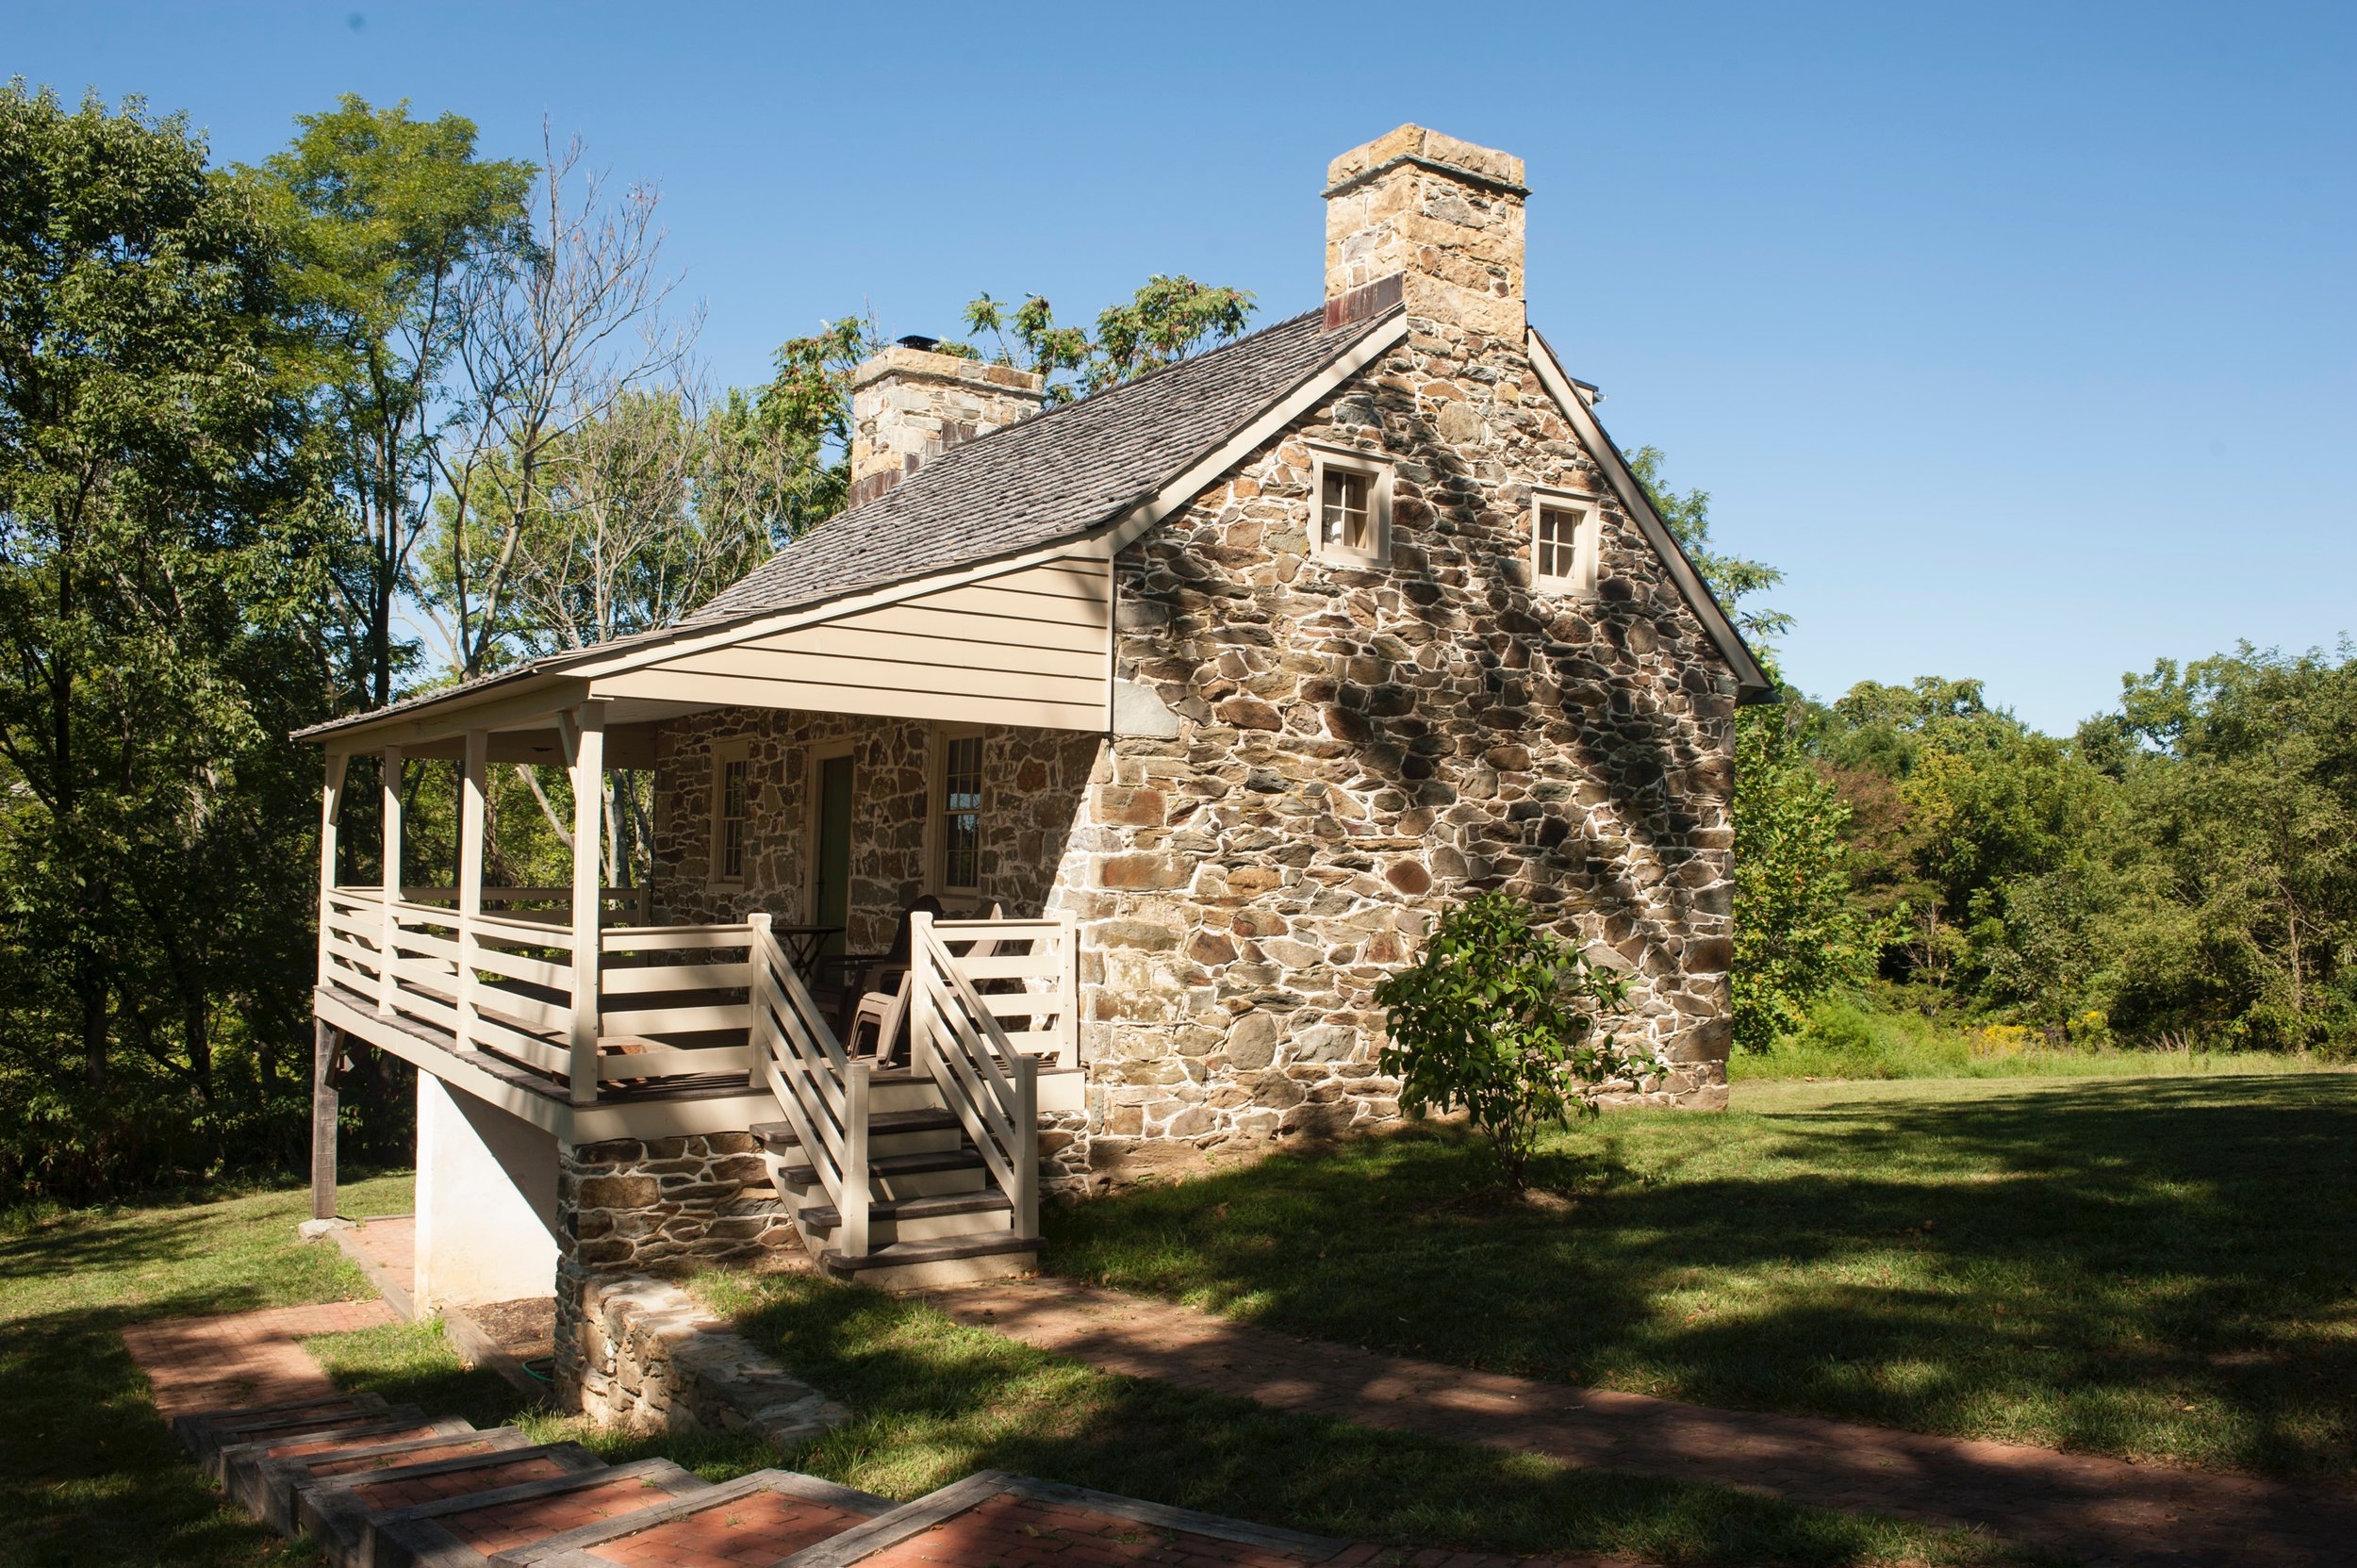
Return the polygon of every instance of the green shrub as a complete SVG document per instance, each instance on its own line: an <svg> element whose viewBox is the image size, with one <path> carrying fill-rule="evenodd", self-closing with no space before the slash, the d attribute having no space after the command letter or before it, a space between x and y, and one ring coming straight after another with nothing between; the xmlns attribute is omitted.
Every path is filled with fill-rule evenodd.
<svg viewBox="0 0 2357 1568"><path fill-rule="evenodd" d="M1620 1044L1600 1023L1624 1006L1624 985L1618 973L1589 964L1568 941L1535 925L1529 906L1504 893L1484 892L1445 913L1417 963L1384 979L1374 995L1387 1013L1390 1039L1380 1057L1380 1069L1401 1079L1401 1106L1410 1116L1462 1108L1492 1149L1505 1186L1519 1194L1541 1127L1565 1123L1574 1112L1593 1114L1598 1087L1616 1079L1636 1079L1659 1066L1654 1055Z"/></svg>

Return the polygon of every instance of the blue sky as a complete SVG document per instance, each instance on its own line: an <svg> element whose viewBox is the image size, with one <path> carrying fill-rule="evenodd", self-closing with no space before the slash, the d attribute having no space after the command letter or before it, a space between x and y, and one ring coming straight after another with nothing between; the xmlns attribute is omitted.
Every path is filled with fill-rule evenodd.
<svg viewBox="0 0 2357 1568"><path fill-rule="evenodd" d="M1666 450L1673 482L1709 488L1720 543L1786 569L1787 673L1823 697L1864 679L1976 675L2033 723L2061 732L2113 701L2121 671L2251 642L2297 650L2357 630L2357 8L2345 5L1558 5L797 6L55 4L0 3L0 72L187 111L223 160L257 160L340 91L473 117L489 153L535 156L544 114L620 176L662 185L673 257L708 308L703 348L724 379L757 380L776 341L863 307L891 332L951 333L965 298L1035 290L1083 317L1160 270L1253 289L1268 321L1318 302L1325 161L1405 120L1518 153L1529 161L1530 309L1576 373L1603 385L1616 437Z"/></svg>

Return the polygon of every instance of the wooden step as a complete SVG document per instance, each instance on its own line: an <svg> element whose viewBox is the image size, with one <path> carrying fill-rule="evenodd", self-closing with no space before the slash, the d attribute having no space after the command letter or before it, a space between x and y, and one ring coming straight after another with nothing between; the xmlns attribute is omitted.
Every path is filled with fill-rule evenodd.
<svg viewBox="0 0 2357 1568"><path fill-rule="evenodd" d="M956 1113L945 1108L871 1113L868 1123L871 1139L882 1135L955 1130L960 1126ZM748 1130L755 1139L766 1146L781 1149L800 1147L799 1138L789 1122L776 1121L755 1124Z"/></svg>
<svg viewBox="0 0 2357 1568"><path fill-rule="evenodd" d="M954 1149L909 1154L875 1156L867 1162L871 1180L887 1180L895 1178L983 1169L981 1154L968 1146ZM801 1189L817 1185L817 1171L809 1164L786 1164L778 1171L779 1180Z"/></svg>
<svg viewBox="0 0 2357 1568"><path fill-rule="evenodd" d="M849 1258L832 1247L820 1251L819 1262L830 1273L888 1290L917 1289L1005 1277L1036 1269L1040 1240L1020 1238L1009 1233L931 1241L900 1242L878 1247L861 1258Z"/></svg>
<svg viewBox="0 0 2357 1568"><path fill-rule="evenodd" d="M223 1481L229 1496L281 1533L292 1535L299 1527L297 1496L304 1485L329 1476L378 1470L529 1446L529 1437L512 1427L479 1430L464 1420L449 1419L426 1424L427 1428L398 1437L386 1433L329 1434L229 1450L224 1456Z"/></svg>
<svg viewBox="0 0 2357 1568"><path fill-rule="evenodd" d="M319 1543L330 1563L366 1565L367 1531L372 1515L435 1499L466 1495L607 1467L596 1456L574 1443L521 1446L452 1459L316 1479L297 1485L294 1510L300 1527Z"/></svg>
<svg viewBox="0 0 2357 1568"><path fill-rule="evenodd" d="M623 1561L727 1568L747 1562L778 1562L895 1509L891 1501L791 1471L764 1470L501 1553L497 1561L511 1568L569 1568ZM717 1532L709 1514L724 1510Z"/></svg>
<svg viewBox="0 0 2357 1568"><path fill-rule="evenodd" d="M435 1500L379 1512L370 1519L360 1560L374 1568L473 1568L510 1560L510 1553L578 1528L626 1517L668 1498L692 1497L711 1489L710 1484L668 1460L651 1459Z"/></svg>
<svg viewBox="0 0 2357 1568"><path fill-rule="evenodd" d="M1003 1193L994 1190L966 1193L939 1194L895 1199L876 1199L869 1204L870 1223L932 1218L969 1213L1012 1212L1012 1202ZM842 1224L839 1209L832 1203L818 1203L801 1209L797 1216L814 1228L831 1230Z"/></svg>
<svg viewBox="0 0 2357 1568"><path fill-rule="evenodd" d="M223 1447L288 1434L319 1431L391 1420L422 1420L424 1414L414 1406L391 1406L375 1395L358 1395L241 1411L228 1411L174 1419L183 1442L206 1474L218 1478L218 1455Z"/></svg>

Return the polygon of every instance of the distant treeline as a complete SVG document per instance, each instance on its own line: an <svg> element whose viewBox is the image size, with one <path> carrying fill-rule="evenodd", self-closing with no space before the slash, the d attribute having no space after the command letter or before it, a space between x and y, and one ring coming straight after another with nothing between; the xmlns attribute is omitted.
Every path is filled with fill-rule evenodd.
<svg viewBox="0 0 2357 1568"><path fill-rule="evenodd" d="M2293 656L2250 649L2125 678L2119 705L2060 739L2035 733L1987 700L1979 682L1923 678L1904 687L1864 683L1830 705L1794 700L1776 717L1844 808L1845 906L1861 944L1861 970L1890 987L1890 999L1923 1010L2027 1025L2052 1041L2347 1053L2357 1048L2357 657L2349 646Z"/></svg>

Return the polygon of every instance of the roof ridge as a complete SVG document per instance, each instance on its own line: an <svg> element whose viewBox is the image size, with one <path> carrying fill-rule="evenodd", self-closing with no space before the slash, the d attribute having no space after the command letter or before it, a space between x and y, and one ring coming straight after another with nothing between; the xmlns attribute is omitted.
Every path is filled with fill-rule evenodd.
<svg viewBox="0 0 2357 1568"><path fill-rule="evenodd" d="M937 462L954 453L967 452L991 439L1017 430L1035 431L1043 422L1084 407L1100 409L1109 402L1146 386L1172 371L1203 365L1222 355L1322 313L1322 308L1301 312L1222 342L1211 349L1163 363L1112 386L1059 404L1042 408L1020 419L981 433L946 450L931 461ZM883 501L897 485L858 504L839 511L781 548L781 552L820 531Z"/></svg>

